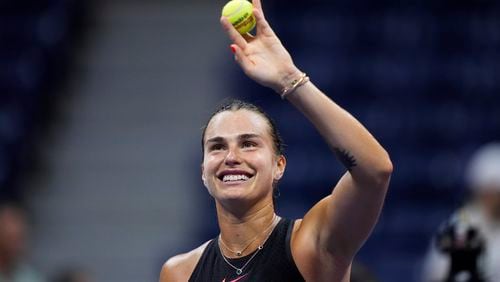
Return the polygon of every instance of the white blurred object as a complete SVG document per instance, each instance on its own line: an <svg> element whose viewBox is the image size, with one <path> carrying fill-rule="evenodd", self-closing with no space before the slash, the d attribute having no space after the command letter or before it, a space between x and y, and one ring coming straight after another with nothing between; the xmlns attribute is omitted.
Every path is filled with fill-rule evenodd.
<svg viewBox="0 0 500 282"><path fill-rule="evenodd" d="M469 163L466 174L466 178L469 188L476 191L485 190L495 190L500 191L500 143L496 142L494 143L490 143L482 147L474 154Z"/></svg>
<svg viewBox="0 0 500 282"><path fill-rule="evenodd" d="M482 238L485 240L486 246L484 255L479 259L479 267L483 272L487 282L496 282L500 281L500 224L489 221L481 208L476 205L471 204L455 212L451 217L451 221L461 221L462 225L472 226L478 230ZM450 259L448 255L438 250L434 241L432 242L424 262L423 281L428 282L432 282L445 281L450 268ZM464 222L464 214L466 214L466 218Z"/></svg>

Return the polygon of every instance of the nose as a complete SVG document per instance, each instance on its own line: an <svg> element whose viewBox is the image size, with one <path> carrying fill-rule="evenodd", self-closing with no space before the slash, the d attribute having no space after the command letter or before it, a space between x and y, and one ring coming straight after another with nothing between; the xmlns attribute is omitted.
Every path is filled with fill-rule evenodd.
<svg viewBox="0 0 500 282"><path fill-rule="evenodd" d="M228 150L225 158L225 164L228 166L232 166L240 164L241 162L239 155L236 149L234 148L232 148Z"/></svg>

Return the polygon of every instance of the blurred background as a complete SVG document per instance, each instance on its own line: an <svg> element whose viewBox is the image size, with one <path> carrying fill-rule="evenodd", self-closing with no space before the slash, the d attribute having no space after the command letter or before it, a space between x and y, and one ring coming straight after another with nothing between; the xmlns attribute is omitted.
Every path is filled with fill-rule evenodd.
<svg viewBox="0 0 500 282"><path fill-rule="evenodd" d="M119 282L157 281L161 266L168 257L194 248L218 233L213 203L200 181L201 129L215 106L225 97L236 97L260 104L275 119L287 145L288 168L282 183L278 211L284 217L299 218L317 201L328 194L343 171L320 137L300 114L276 95L247 79L233 61L228 41L217 22L225 0L209 1L137 1L28 0L0 2L0 201L22 207L27 246L22 260L43 280L25 280L21 282L48 281L71 268L84 272L90 277L80 281ZM357 257L383 281L418 281L423 256L437 227L467 197L463 179L464 167L472 152L484 143L500 138L500 2L483 0L425 1L312 0L308 1L265 0L263 4L268 19L300 68L333 99L359 119L389 151L395 167L389 194L379 224Z"/></svg>

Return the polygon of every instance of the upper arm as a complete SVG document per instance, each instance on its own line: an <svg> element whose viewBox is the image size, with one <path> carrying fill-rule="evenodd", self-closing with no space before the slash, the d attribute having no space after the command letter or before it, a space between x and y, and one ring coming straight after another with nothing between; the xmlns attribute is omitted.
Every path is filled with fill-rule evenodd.
<svg viewBox="0 0 500 282"><path fill-rule="evenodd" d="M296 248L297 253L306 254L312 259L325 256L330 257L344 268L348 268L353 257L368 237L376 223L382 208L389 180L377 182L359 183L347 172L339 181L331 194L316 204L305 216L296 232L292 248Z"/></svg>
<svg viewBox="0 0 500 282"><path fill-rule="evenodd" d="M322 227L320 235L323 244L333 253L337 252L341 255L348 258L352 258L369 236L375 225L378 219L383 205L389 182L389 177L385 180L369 182L362 182L352 177L351 173L346 173L340 180L331 195L330 203L325 206L325 216L321 221Z"/></svg>

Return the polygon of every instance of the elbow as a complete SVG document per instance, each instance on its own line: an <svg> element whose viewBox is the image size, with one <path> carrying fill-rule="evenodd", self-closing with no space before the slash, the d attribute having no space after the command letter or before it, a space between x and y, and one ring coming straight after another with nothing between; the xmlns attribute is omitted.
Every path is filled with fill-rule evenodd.
<svg viewBox="0 0 500 282"><path fill-rule="evenodd" d="M388 188L393 171L393 165L391 160L386 151L382 151L382 153L373 156L369 162L365 162L358 170L351 171L351 175L355 181L362 185L369 187L379 188L384 191Z"/></svg>
<svg viewBox="0 0 500 282"><path fill-rule="evenodd" d="M381 174L382 175L388 178L392 175L393 169L393 164L388 153L385 150L384 152L384 156L382 159L382 161L379 169Z"/></svg>
<svg viewBox="0 0 500 282"><path fill-rule="evenodd" d="M375 175L376 173L375 179L376 177L376 182L381 186L387 188L388 187L393 170L394 169L393 164L387 152L384 152L384 156L381 160L379 164L378 163Z"/></svg>
<svg viewBox="0 0 500 282"><path fill-rule="evenodd" d="M388 188L393 170L393 165L391 160L389 156L385 150L374 158L373 158L371 162L365 166L365 175L358 179L363 179L364 184L371 187L381 187L379 188L385 190Z"/></svg>

